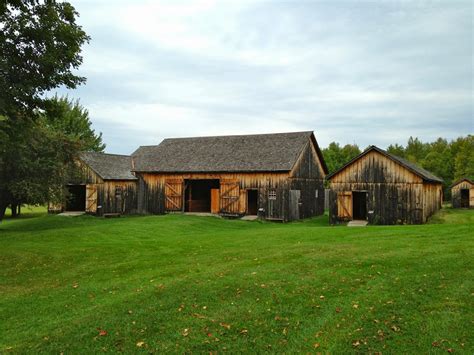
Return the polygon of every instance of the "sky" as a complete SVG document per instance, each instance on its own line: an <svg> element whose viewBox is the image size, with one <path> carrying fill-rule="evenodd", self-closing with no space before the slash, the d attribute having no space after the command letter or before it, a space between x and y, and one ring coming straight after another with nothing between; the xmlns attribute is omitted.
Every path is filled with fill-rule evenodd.
<svg viewBox="0 0 474 355"><path fill-rule="evenodd" d="M83 49L84 62L77 73L87 78L87 83L74 90L61 89L57 92L78 100L88 111L95 130L102 133L109 153L130 154L140 145L158 144L163 138L198 136L305 131L313 130L320 146L325 147L331 142L357 144L362 148L374 144L383 148L392 143L405 144L411 135L430 142L440 136L451 139L474 132L473 103L473 6L471 1L263 1L231 0L179 1L69 0L80 14L78 22L92 39Z"/></svg>

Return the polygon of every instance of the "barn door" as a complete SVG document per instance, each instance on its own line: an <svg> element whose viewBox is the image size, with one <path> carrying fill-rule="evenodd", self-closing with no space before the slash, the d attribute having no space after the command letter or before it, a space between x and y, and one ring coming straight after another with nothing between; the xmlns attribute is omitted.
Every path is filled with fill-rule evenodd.
<svg viewBox="0 0 474 355"><path fill-rule="evenodd" d="M352 194L349 190L349 192L338 192L337 198L338 216L341 219L352 219Z"/></svg>
<svg viewBox="0 0 474 355"><path fill-rule="evenodd" d="M96 213L97 209L97 194L98 196L97 189L97 184L87 184L86 187L86 212L91 213Z"/></svg>
<svg viewBox="0 0 474 355"><path fill-rule="evenodd" d="M183 193L183 180L165 180L165 211L182 211Z"/></svg>
<svg viewBox="0 0 474 355"><path fill-rule="evenodd" d="M300 217L300 211L299 213L300 205L300 194L301 196L300 190L290 190L289 199L289 219L290 221L294 220L298 220Z"/></svg>
<svg viewBox="0 0 474 355"><path fill-rule="evenodd" d="M222 213L239 214L239 204L240 190L238 181L230 180L221 180L220 185L220 210Z"/></svg>

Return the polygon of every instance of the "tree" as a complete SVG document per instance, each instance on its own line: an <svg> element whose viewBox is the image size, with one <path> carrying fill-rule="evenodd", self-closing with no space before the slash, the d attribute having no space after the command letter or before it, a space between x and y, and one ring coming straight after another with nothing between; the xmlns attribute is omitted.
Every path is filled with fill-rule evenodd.
<svg viewBox="0 0 474 355"><path fill-rule="evenodd" d="M405 157L405 150L403 146L397 143L396 144L392 144L388 146L387 151L388 152L396 156L403 158Z"/></svg>
<svg viewBox="0 0 474 355"><path fill-rule="evenodd" d="M103 151L105 146L102 142L101 134L96 134L92 128L87 112L78 102L56 97L45 102L46 110L36 120L27 123L23 120L16 122L9 121L10 129L19 129L23 132L12 132L8 135L16 140L15 153L7 156L15 160L5 164L7 175L2 178L10 197L10 205L13 213L23 203L45 203L51 201L57 202L63 199L63 185L77 176L78 172L74 163L80 151Z"/></svg>
<svg viewBox="0 0 474 355"><path fill-rule="evenodd" d="M92 128L92 124L90 120L88 111L81 106L78 100L69 100L68 97L61 97L56 96L45 101L45 108L44 112L41 116L44 125L48 128L59 133L60 132L69 140L77 143L81 151L92 151L101 152L105 149L105 145L102 140L102 133L96 134Z"/></svg>
<svg viewBox="0 0 474 355"><path fill-rule="evenodd" d="M72 69L77 69L82 62L81 46L90 39L76 22L78 14L70 3L66 2L31 0L5 0L0 3L0 115L12 119L21 114L33 114L37 108L42 106L44 93L61 85L70 88L74 88L78 85L85 82L85 78L73 74Z"/></svg>
<svg viewBox="0 0 474 355"><path fill-rule="evenodd" d="M332 172L338 169L355 157L361 152L358 146L354 144L355 145L348 144L341 148L339 143L333 142L326 148L322 149L323 156L329 171Z"/></svg>
<svg viewBox="0 0 474 355"><path fill-rule="evenodd" d="M44 124L39 117L45 106L44 94L50 90L62 85L68 88L74 88L86 80L72 72L83 62L80 53L81 46L90 39L76 22L78 14L70 3L65 2L32 0L8 0L0 2L0 187L0 222L7 206L22 201L30 203L42 203L46 200L48 185L60 181L62 173L59 168L67 161L71 161L79 146L70 140L64 139Z"/></svg>

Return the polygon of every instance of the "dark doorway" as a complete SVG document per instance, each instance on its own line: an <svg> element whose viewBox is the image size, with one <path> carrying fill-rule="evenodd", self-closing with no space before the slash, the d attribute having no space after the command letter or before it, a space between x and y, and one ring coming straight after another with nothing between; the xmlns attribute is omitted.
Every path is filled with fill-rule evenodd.
<svg viewBox="0 0 474 355"><path fill-rule="evenodd" d="M67 185L68 195L66 201L66 211L85 211L86 189L86 185Z"/></svg>
<svg viewBox="0 0 474 355"><path fill-rule="evenodd" d="M257 215L258 205L258 190L247 190L247 214L250 215Z"/></svg>
<svg viewBox="0 0 474 355"><path fill-rule="evenodd" d="M352 195L353 199L353 219L356 220L366 220L367 218L367 192L353 191Z"/></svg>
<svg viewBox="0 0 474 355"><path fill-rule="evenodd" d="M461 198L461 208L469 208L469 189L462 189L460 190Z"/></svg>
<svg viewBox="0 0 474 355"><path fill-rule="evenodd" d="M185 180L185 212L211 212L211 189L219 189L220 184L218 179L214 179L210 180Z"/></svg>

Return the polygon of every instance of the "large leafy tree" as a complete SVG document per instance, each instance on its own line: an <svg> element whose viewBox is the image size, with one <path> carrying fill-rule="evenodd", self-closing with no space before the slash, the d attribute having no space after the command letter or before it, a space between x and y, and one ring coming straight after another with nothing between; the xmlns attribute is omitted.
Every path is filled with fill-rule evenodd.
<svg viewBox="0 0 474 355"><path fill-rule="evenodd" d="M41 116L46 108L44 94L59 86L74 88L86 80L72 72L82 63L81 46L90 39L76 22L78 15L73 6L67 2L60 2L53 0L5 0L0 2L0 198L0 220L3 218L6 206L20 202L37 203L45 202L50 192L50 187L59 182L63 175L61 168L64 163L73 159L80 146L66 137L58 135L59 130L52 129L53 125L48 126Z"/></svg>
<svg viewBox="0 0 474 355"><path fill-rule="evenodd" d="M76 21L78 14L72 5L67 2L58 2L54 0L2 0L0 5L0 115L13 119L22 114L32 114L37 108L42 106L44 93L57 87L63 85L69 88L74 88L85 81L85 78L74 74L72 70L79 67L83 59L80 54L82 45L90 39Z"/></svg>

